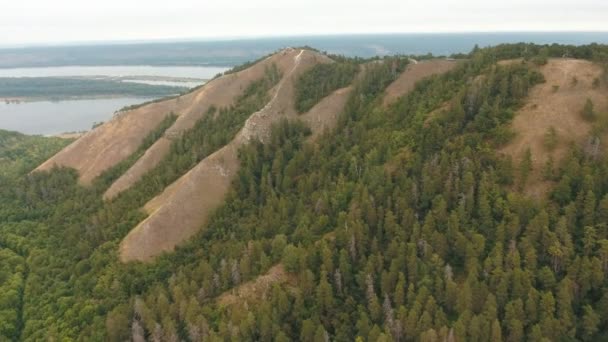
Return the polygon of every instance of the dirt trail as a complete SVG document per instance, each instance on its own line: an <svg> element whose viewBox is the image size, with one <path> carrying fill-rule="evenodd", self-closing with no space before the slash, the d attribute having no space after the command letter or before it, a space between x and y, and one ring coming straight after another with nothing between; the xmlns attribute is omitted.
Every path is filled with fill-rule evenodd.
<svg viewBox="0 0 608 342"><path fill-rule="evenodd" d="M557 168L560 161L567 152L571 142L581 145L586 143L591 126L589 122L585 121L580 114L587 98L592 99L597 113L608 113L608 88L605 83L597 87L593 86L594 79L601 77L602 71L601 67L588 61L572 59L550 59L548 63L540 68L547 82L535 86L530 92L525 106L516 113L512 127L517 136L509 144L499 151L512 156L515 165L518 165L526 149L530 148L532 154L533 168L524 193L536 198L542 198L550 187L551 183L544 181L542 175L542 169L548 159L551 155ZM558 139L558 143L554 151L548 151L544 144L544 135L552 125L556 129Z"/></svg>
<svg viewBox="0 0 608 342"><path fill-rule="evenodd" d="M293 102L294 82L300 74L318 62L331 62L327 57L307 50L288 50L287 54L292 64L287 68L282 79L272 90L272 98L265 107L248 118L244 126L230 143L206 158L159 195L146 204L145 209L151 215L130 232L120 244L120 256L122 261L140 260L146 261L163 252L173 250L176 245L190 237L200 230L207 220L210 213L223 203L224 198L239 167L238 156L238 149L253 138L263 141L269 137L271 124L284 117L291 118L296 117Z"/></svg>

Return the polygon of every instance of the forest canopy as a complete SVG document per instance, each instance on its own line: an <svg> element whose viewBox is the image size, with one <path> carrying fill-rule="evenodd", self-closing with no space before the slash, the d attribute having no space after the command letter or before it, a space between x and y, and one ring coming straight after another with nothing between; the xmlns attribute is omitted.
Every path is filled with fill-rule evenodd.
<svg viewBox="0 0 608 342"><path fill-rule="evenodd" d="M0 215L0 337L7 340L178 341L542 341L573 340L594 341L608 339L608 158L591 158L582 146L572 145L552 174L553 186L545 200L530 199L518 187L528 168L498 154L496 149L511 140L510 123L531 89L544 81L535 57L574 57L606 62L608 47L597 45L577 47L516 44L474 50L452 71L420 81L413 91L389 107L382 106L383 92L408 62L399 56L370 63L358 78L359 63L345 61L328 64L302 76L297 91L298 110L304 112L333 90L349 85L353 88L335 129L309 143L310 128L295 121L282 121L273 127L271 140L251 143L239 151L240 169L225 202L211 217L206 228L183 246L151 263L120 263L116 254L121 240L143 217L140 207L202 158L228 142L249 115L267 102L267 92L279 79L278 71L272 68L231 107L211 109L222 115L205 115L200 123L174 141L165 160L137 184L110 202L100 200L104 190L134 158L101 176L92 188L79 186L75 170L60 168L44 173L27 173L65 144L42 137L24 143L21 137L2 132L0 158L26 161L18 167L1 162ZM263 294L237 291L266 275L278 277ZM175 118L169 114L134 155L140 154ZM521 62L498 65L497 60L522 58ZM239 295L232 303L221 299ZM428 115L442 107L439 115Z"/></svg>

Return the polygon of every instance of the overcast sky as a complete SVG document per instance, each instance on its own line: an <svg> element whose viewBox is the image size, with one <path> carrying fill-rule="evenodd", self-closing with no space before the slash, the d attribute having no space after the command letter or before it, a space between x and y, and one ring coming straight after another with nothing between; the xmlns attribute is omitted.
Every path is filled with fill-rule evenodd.
<svg viewBox="0 0 608 342"><path fill-rule="evenodd" d="M211 38L343 33L502 31L608 31L608 0L372 0L112 0L0 0L0 45L11 45L92 41L141 40L188 38Z"/></svg>

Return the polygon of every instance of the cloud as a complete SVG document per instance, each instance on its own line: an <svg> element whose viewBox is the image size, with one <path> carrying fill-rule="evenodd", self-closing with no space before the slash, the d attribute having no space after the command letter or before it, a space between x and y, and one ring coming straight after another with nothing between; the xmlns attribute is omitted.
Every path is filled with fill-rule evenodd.
<svg viewBox="0 0 608 342"><path fill-rule="evenodd" d="M84 1L78 0L21 0L3 4L3 9L0 13L0 42L8 44L46 43L84 41L213 37L347 33L500 31L551 30L600 31L608 30L608 2L601 0L579 0L575 2L559 0L517 0L503 1L481 0L381 0L370 1L352 0L311 0L289 1L263 0L231 0L217 1L195 0L149 0L145 1L127 0Z"/></svg>

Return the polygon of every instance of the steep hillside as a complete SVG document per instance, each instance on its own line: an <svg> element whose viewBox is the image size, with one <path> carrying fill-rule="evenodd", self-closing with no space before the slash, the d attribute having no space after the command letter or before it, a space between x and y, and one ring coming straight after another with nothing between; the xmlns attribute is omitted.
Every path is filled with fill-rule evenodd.
<svg viewBox="0 0 608 342"><path fill-rule="evenodd" d="M204 86L191 103L185 109L173 126L168 129L164 137L160 139L124 174L104 193L104 199L111 199L135 183L147 172L156 166L168 152L172 140L193 127L198 120L213 106L219 108L230 106L238 96L252 81L262 78L266 69L275 64L283 74L288 73L293 66L294 57L301 51L292 49L288 49L275 54L252 66L239 72L221 77ZM329 61L323 56L314 54L310 57L313 62Z"/></svg>
<svg viewBox="0 0 608 342"><path fill-rule="evenodd" d="M457 64L457 62L452 60L436 59L431 60L415 61L408 65L406 72L402 73L402 75L386 89L386 93L383 100L384 105L387 105L393 102L400 97L405 95L411 91L419 80L429 76L446 72L453 69Z"/></svg>
<svg viewBox="0 0 608 342"><path fill-rule="evenodd" d="M88 185L98 176L132 154L138 147L144 138L148 134L170 113L178 114L178 119L173 126L168 129L164 137L160 139L120 178L106 191L105 198L111 198L131 185L162 160L168 150L171 140L190 128L212 107L220 108L230 106L233 102L246 88L248 84L263 77L265 69L275 64L282 70L286 69L294 51L286 50L271 56L247 69L220 77L213 80L194 92L176 98L149 104L124 112L118 113L113 119L91 131L38 167L37 170L48 170L54 166L67 166L77 170L82 184Z"/></svg>
<svg viewBox="0 0 608 342"><path fill-rule="evenodd" d="M208 157L146 204L145 208L149 216L130 232L121 244L120 252L122 261L140 260L146 261L164 252L171 251L175 246L191 237L205 226L210 214L223 202L233 180L239 169L238 154L239 148L254 138L263 142L269 138L271 125L281 118L298 119L308 124L313 138L335 127L338 115L342 113L353 86L338 89L315 104L308 112L298 115L295 110L294 100L294 87L299 77L321 59L318 54L302 49L294 58L294 64L275 88L272 99L264 108L250 117L232 142ZM434 74L439 74L450 69L456 63L450 62L427 62L434 67L409 67L388 87L394 89L399 88L400 96L406 95L417 81ZM359 83L365 77L367 66L356 79ZM407 82L412 85L408 87L400 86ZM391 90L391 94L396 94L397 90Z"/></svg>
<svg viewBox="0 0 608 342"><path fill-rule="evenodd" d="M180 113L184 107L194 99L195 92L178 98L149 104L136 109L118 113L109 121L87 133L45 162L38 167L37 171L49 170L56 166L63 166L73 168L78 171L81 184L90 185L94 179L104 171L110 168L129 156L136 150L146 136L171 112Z"/></svg>
<svg viewBox="0 0 608 342"><path fill-rule="evenodd" d="M601 81L603 70L601 66L585 60L567 59L550 59L547 64L539 68L547 82L535 86L531 91L524 106L516 112L512 127L516 137L508 145L501 149L502 152L511 156L516 165L520 165L528 149L531 153L532 169L525 183L521 185L526 193L532 196L540 198L546 193L550 186L550 182L543 174L543 170L547 162L551 157L554 168L558 166L572 145L583 146L587 144L590 137L593 123L583 117L582 112L587 100L591 100L598 115L608 114L608 89L605 83ZM553 139L547 135L554 135Z"/></svg>
<svg viewBox="0 0 608 342"><path fill-rule="evenodd" d="M120 252L122 261L141 260L148 260L152 257L171 250L179 243L187 239L197 232L206 221L208 217L223 201L234 176L238 172L239 166L237 155L239 148L254 138L264 141L269 137L271 125L281 118L296 118L293 101L294 84L298 76L319 61L319 55L307 50L291 50L286 54L291 60L281 80L272 91L272 98L266 106L249 117L240 131L230 143L203 160L196 166L146 205L146 209L150 215L129 233L121 244Z"/></svg>

